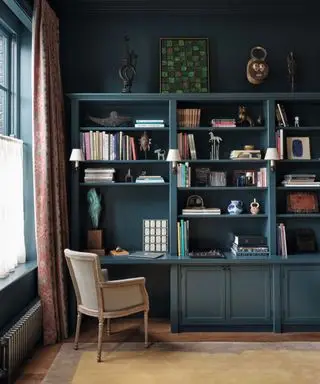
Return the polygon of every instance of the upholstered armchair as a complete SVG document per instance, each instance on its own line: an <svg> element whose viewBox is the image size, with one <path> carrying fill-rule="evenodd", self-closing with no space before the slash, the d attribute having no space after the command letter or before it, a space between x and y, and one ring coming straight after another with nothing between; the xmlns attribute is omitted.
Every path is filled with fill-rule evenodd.
<svg viewBox="0 0 320 384"><path fill-rule="evenodd" d="M141 277L118 280L108 281L107 270L101 270L100 260L97 254L73 251L69 249L64 250L65 255L75 292L77 301L77 321L74 348L78 350L78 345L82 316L83 314L98 318L98 342L97 361L101 362L102 339L105 319L107 319L107 333L110 334L110 319L127 316L139 312L144 312L144 338L145 346L148 346L148 323L149 301L148 294L145 287L145 278Z"/></svg>

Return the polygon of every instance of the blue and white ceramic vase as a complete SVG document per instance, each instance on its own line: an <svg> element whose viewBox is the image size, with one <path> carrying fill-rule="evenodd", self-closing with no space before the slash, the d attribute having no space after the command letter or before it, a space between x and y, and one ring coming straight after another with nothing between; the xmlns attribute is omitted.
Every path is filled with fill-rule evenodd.
<svg viewBox="0 0 320 384"><path fill-rule="evenodd" d="M237 215L242 213L243 211L243 202L239 200L231 200L230 204L228 205L227 209L229 213L230 214Z"/></svg>

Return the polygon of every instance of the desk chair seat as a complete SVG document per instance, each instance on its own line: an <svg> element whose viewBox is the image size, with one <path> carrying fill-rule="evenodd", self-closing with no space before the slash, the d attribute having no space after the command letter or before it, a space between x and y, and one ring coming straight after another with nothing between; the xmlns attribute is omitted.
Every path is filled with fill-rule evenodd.
<svg viewBox="0 0 320 384"><path fill-rule="evenodd" d="M127 316L139 312L144 312L144 338L145 346L148 346L148 323L149 299L145 284L145 278L141 277L110 281L108 278L108 271L101 269L99 257L97 254L74 251L65 248L65 256L75 292L77 301L77 321L74 348L78 350L78 343L82 318L82 314L98 318L98 341L97 362L101 361L102 340L104 324L104 320L107 319L107 331L110 335L110 319Z"/></svg>

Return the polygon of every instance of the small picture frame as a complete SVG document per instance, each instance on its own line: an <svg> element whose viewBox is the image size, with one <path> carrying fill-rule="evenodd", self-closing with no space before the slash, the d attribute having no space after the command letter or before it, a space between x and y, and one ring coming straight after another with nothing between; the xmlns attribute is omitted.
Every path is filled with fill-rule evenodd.
<svg viewBox="0 0 320 384"><path fill-rule="evenodd" d="M308 137L287 137L287 158L291 160L300 159L304 160L307 159L311 159L310 144L310 138Z"/></svg>
<svg viewBox="0 0 320 384"><path fill-rule="evenodd" d="M291 192L287 194L287 213L318 213L319 211L318 200L317 193L311 192Z"/></svg>

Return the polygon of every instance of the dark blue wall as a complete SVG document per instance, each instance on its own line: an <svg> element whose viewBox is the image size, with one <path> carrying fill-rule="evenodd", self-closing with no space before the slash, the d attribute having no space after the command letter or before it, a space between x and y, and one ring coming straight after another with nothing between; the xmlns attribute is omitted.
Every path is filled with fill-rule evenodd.
<svg viewBox="0 0 320 384"><path fill-rule="evenodd" d="M310 43L320 35L320 25L312 20L289 17L285 19L276 16L263 19L261 15L242 17L232 15L208 16L202 15L188 16L129 13L123 15L106 13L85 16L77 19L61 19L61 56L64 92L120 92L122 84L118 76L118 70L124 51L123 37L127 33L130 37L132 46L138 55L137 75L132 92L159 92L159 37L208 37L210 42L211 92L282 91L288 91L286 56L291 49L295 52L298 65L298 84L297 91L320 91L320 79L317 74L320 55L320 48L316 45L310 48ZM251 47L261 45L266 48L268 53L267 60L270 66L269 78L263 85L256 87L249 84L246 78L246 65L249 58Z"/></svg>
<svg viewBox="0 0 320 384"><path fill-rule="evenodd" d="M10 323L16 315L17 316L37 295L37 271L38 270L34 269L0 291L0 305L1 309L0 314L0 332L2 327Z"/></svg>

